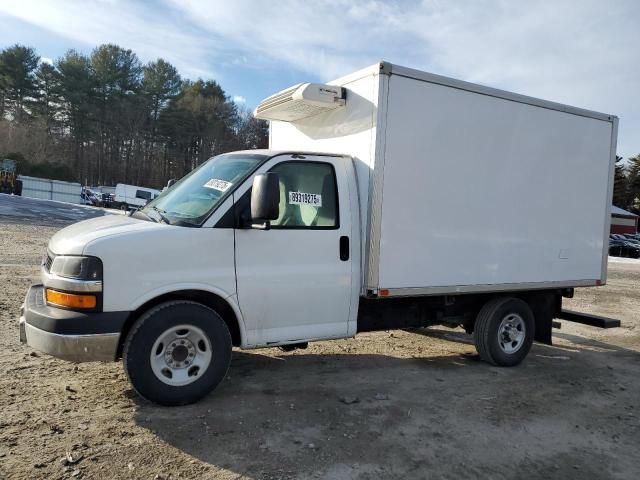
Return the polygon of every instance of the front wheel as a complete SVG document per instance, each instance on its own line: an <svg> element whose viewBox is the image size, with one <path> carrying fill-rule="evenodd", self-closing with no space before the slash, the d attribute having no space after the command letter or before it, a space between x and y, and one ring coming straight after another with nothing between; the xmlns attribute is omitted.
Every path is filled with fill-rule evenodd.
<svg viewBox="0 0 640 480"><path fill-rule="evenodd" d="M534 316L528 304L522 300L512 297L500 297L488 301L482 308L477 317L474 328L474 341L477 350L482 360L500 366L514 366L520 363L527 355L533 343L535 324Z"/></svg>
<svg viewBox="0 0 640 480"><path fill-rule="evenodd" d="M190 301L172 301L158 305L141 316L133 326L124 344L123 359L126 373L134 389L143 397L153 402L168 406L189 404L197 401L214 389L224 379L230 363L232 344L231 336L224 320L213 310L201 304Z"/></svg>

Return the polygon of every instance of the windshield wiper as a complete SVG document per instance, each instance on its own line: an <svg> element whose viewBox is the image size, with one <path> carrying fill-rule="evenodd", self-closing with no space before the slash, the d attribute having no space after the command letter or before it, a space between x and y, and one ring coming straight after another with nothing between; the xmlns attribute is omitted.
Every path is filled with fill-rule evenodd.
<svg viewBox="0 0 640 480"><path fill-rule="evenodd" d="M154 205L154 206L150 207L155 211L156 211L162 220L167 224L171 224L171 222L167 216L165 215L166 211L160 209Z"/></svg>

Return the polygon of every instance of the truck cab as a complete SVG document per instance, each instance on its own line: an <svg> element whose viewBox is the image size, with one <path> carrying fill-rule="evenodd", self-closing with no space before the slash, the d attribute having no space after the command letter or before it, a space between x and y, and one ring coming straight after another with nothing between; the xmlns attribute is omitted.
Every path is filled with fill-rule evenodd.
<svg viewBox="0 0 640 480"><path fill-rule="evenodd" d="M347 156L265 151L227 153L209 160L133 215L113 215L84 221L61 230L51 239L42 267L42 284L30 288L21 317L22 338L34 348L74 362L124 358L130 380L140 394L157 402L170 404L191 402L208 392L226 373L232 344L242 348L295 344L315 340L355 336L360 284L360 255L359 206L352 159Z"/></svg>

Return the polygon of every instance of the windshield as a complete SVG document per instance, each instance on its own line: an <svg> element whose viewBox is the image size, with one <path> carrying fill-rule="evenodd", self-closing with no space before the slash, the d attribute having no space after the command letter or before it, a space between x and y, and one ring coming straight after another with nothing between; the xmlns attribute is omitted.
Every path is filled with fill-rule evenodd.
<svg viewBox="0 0 640 480"><path fill-rule="evenodd" d="M240 183L252 173L267 156L258 154L224 154L212 158L190 173L145 206L141 211L146 215L154 219L159 218L170 223L193 225L198 225L202 223L222 200Z"/></svg>

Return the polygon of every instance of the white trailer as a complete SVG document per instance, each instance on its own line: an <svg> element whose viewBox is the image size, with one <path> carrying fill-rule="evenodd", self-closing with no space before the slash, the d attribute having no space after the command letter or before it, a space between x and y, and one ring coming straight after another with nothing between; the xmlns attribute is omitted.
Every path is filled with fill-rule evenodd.
<svg viewBox="0 0 640 480"><path fill-rule="evenodd" d="M63 228L51 239L42 271L42 284L30 287L20 320L21 339L37 349L71 361L123 360L132 385L143 397L167 405L191 403L209 392L224 378L233 346L247 349L270 346L303 347L310 341L351 337L360 332L435 325L460 326L472 334L481 359L496 365L513 366L525 359L534 340L550 344L554 317L606 327L616 325L611 320L562 311L562 301L577 287L605 284L617 118L382 63L325 85L299 84L269 97L257 107L257 117L271 119L270 149L229 153L213 157L132 215L101 217Z"/></svg>

